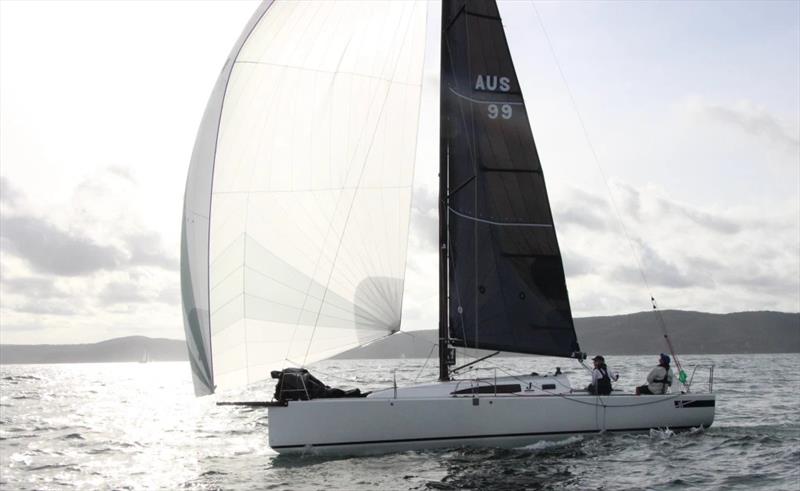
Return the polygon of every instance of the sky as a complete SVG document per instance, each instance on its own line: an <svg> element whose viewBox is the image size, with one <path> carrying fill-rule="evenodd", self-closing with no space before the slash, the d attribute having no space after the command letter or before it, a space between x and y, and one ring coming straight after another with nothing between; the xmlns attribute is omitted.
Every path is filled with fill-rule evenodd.
<svg viewBox="0 0 800 491"><path fill-rule="evenodd" d="M500 7L546 177L575 316L608 315L647 310L654 294L661 308L721 312L752 310L800 311L800 2L537 2L501 2ZM183 338L178 264L183 190L194 139L206 101L233 44L258 3L250 1L110 2L32 2L0 0L0 343L78 343L136 334L170 338ZM437 327L436 161L417 167L404 306L404 330ZM436 78L435 63L426 69L426 79Z"/></svg>

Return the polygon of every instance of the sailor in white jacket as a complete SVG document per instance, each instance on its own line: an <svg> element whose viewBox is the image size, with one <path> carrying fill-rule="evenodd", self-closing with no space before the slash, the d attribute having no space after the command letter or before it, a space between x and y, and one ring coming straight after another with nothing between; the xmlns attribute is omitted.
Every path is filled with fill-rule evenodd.
<svg viewBox="0 0 800 491"><path fill-rule="evenodd" d="M674 377L670 365L671 358L667 355L661 352L659 359L659 364L647 375L647 384L637 387L636 392L637 395L649 395L666 394L668 387L672 385Z"/></svg>

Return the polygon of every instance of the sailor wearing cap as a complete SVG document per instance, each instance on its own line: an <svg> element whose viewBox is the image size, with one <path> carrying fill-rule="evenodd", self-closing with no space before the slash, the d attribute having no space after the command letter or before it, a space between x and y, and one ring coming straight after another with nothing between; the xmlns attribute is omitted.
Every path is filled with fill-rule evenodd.
<svg viewBox="0 0 800 491"><path fill-rule="evenodd" d="M672 385L673 381L673 373L670 367L671 358L662 352L659 357L658 366L652 369L647 378L647 384L637 387L636 392L637 395L643 395L665 394L668 387Z"/></svg>
<svg viewBox="0 0 800 491"><path fill-rule="evenodd" d="M605 363L603 356L598 355L593 358L594 366L592 373L592 382L587 388L590 394L599 395L609 395L612 390L611 380L618 380L618 374L609 374L608 369Z"/></svg>

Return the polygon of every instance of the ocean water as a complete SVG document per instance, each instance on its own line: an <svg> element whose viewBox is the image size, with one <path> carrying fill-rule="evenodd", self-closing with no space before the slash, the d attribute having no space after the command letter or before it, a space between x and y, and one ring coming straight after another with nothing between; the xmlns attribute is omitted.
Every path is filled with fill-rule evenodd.
<svg viewBox="0 0 800 491"><path fill-rule="evenodd" d="M457 448L399 453L369 457L333 458L279 456L267 446L268 422L265 409L216 406L218 400L267 400L272 388L266 383L246 391L197 399L193 396L188 363L44 365L0 365L0 489L232 489L422 489L729 489L800 490L800 354L685 356L684 365L715 363L714 392L718 395L715 424L709 429L675 434L668 430L653 430L648 434L577 437L515 449L479 449ZM399 385L433 379L436 368L423 360L340 360L321 363L312 372L329 385L356 386L366 390L390 386L395 375ZM560 365L578 388L588 383L588 374L573 361L547 358L516 358L493 360L510 373L551 372ZM616 388L628 390L642 383L656 356L641 357L607 357L610 368L622 374ZM694 387L699 390L706 382L706 372L698 370Z"/></svg>

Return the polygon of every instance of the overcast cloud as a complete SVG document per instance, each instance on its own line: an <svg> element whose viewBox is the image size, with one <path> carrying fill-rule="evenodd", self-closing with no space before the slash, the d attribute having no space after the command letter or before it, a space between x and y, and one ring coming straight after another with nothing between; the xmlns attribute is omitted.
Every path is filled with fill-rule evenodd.
<svg viewBox="0 0 800 491"><path fill-rule="evenodd" d="M138 184L125 169L108 167L81 181L74 192L85 195L59 206L59 212L51 216L53 222L37 216L35 200L29 199L9 177L2 180L5 206L0 210L0 293L3 330L22 336L28 327L28 334L49 330L59 337L69 336L68 325L89 329L89 336L82 330L73 332L76 340L93 339L99 332L114 333L115 326L134 325L144 319L156 331L170 325L179 327L178 261L176 248L166 248L163 234L141 227L141 217L129 205L136 200ZM103 197L101 209L87 209L86 195ZM169 320L152 323L159 318Z"/></svg>
<svg viewBox="0 0 800 491"><path fill-rule="evenodd" d="M40 273L69 276L84 275L104 269L108 270L116 268L123 260L122 252L111 246L97 244L89 238L74 232L66 232L37 217L20 215L16 216L1 216L0 233L3 250L26 260L33 270Z"/></svg>
<svg viewBox="0 0 800 491"><path fill-rule="evenodd" d="M729 125L754 136L763 136L784 147L795 156L800 150L800 140L796 130L790 129L790 125L780 120L765 108L757 106L749 101L741 101L733 105L726 106L720 105L698 103L696 109L710 120Z"/></svg>

